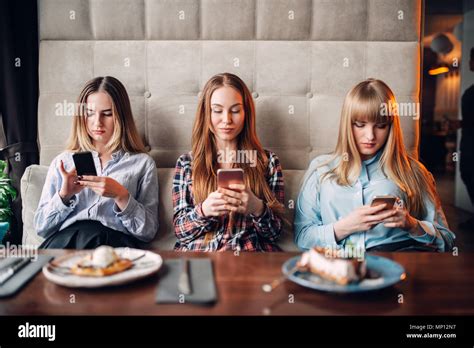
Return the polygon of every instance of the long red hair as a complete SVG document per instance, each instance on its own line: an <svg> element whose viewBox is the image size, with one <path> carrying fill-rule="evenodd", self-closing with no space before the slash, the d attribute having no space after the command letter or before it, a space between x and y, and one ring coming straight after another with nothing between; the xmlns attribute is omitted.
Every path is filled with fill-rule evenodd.
<svg viewBox="0 0 474 348"><path fill-rule="evenodd" d="M283 211L283 205L277 200L267 184L265 175L268 167L268 158L257 136L256 130L255 107L250 91L243 81L236 75L228 73L223 73L214 76L207 82L199 100L192 135L192 166L193 194L196 204L204 201L212 191L217 190L218 149L216 145L214 132L211 121L211 97L215 90L225 86L232 87L243 97L244 125L238 137L238 150L256 151L256 165L252 166L248 163L237 163L233 166L244 169L245 175L245 184L274 211L280 215Z"/></svg>

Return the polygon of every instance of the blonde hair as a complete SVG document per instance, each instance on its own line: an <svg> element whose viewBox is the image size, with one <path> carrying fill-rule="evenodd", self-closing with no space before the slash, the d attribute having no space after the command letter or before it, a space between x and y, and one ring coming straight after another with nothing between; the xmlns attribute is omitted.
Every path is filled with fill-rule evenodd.
<svg viewBox="0 0 474 348"><path fill-rule="evenodd" d="M77 100L77 108L66 149L73 152L80 151L94 151L95 149L91 138L87 132L86 117L87 119L87 100L90 95L97 92L103 92L109 95L112 101L112 107L114 126L114 131L111 138L105 147L106 151L111 152L122 150L132 153L142 153L147 152L140 136L137 130L133 117L129 97L123 84L116 78L109 76L97 77L87 82L83 88Z"/></svg>
<svg viewBox="0 0 474 348"><path fill-rule="evenodd" d="M236 166L244 169L246 186L251 188L255 195L264 201L276 214L282 214L283 206L275 197L268 185L265 176L268 164L268 158L256 134L255 108L251 94L244 82L238 76L228 73L222 73L212 77L205 85L198 103L192 135L192 160L193 195L196 203L201 203L207 198L209 194L217 189L217 177L216 173L218 168L217 149L211 121L211 98L214 91L221 87L228 86L233 88L242 96L244 113L244 126L238 137L238 150L256 150L257 154L256 166L252 167L249 163L237 163Z"/></svg>
<svg viewBox="0 0 474 348"><path fill-rule="evenodd" d="M415 158L408 153L405 148L401 126L395 97L392 91L382 80L368 79L354 86L347 94L342 108L337 145L332 158L318 167L326 165L337 158L342 159L336 166L323 175L322 180L327 178L334 179L339 185L349 186L356 181L360 174L362 162L353 134L352 127L354 122L361 121L379 123L388 123L389 133L383 148L379 162L382 170L387 177L394 182L405 195L405 203L409 212L419 219L427 212L422 199L427 196L434 204L439 204L434 181L428 170ZM391 111L386 115L381 112L384 108Z"/></svg>

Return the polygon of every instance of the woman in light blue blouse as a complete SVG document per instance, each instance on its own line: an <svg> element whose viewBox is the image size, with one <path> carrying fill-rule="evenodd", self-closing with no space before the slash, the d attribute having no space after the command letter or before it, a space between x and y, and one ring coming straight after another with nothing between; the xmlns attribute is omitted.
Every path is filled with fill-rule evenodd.
<svg viewBox="0 0 474 348"><path fill-rule="evenodd" d="M39 248L65 248L88 249L103 245L136 247L139 241L148 242L154 238L158 228L158 185L155 162L147 153L135 125L128 95L125 88L120 81L110 76L94 78L85 85L78 98L78 113L74 118L69 143L64 151L53 160L50 166L34 221L37 233L46 239ZM98 176L78 176L73 163L72 154L81 151L91 151Z"/></svg>
<svg viewBox="0 0 474 348"><path fill-rule="evenodd" d="M433 177L421 163L409 155L405 149L396 101L393 93L385 83L379 80L369 79L355 86L346 96L342 109L338 140L334 153L317 157L312 162L305 176L302 188L298 198L295 215L295 241L301 249L308 249L315 246L338 248L350 246L359 250L431 250L446 251L452 249L455 236L449 229L437 193ZM392 209L386 205L370 206L373 196L391 195L399 198L397 206Z"/></svg>

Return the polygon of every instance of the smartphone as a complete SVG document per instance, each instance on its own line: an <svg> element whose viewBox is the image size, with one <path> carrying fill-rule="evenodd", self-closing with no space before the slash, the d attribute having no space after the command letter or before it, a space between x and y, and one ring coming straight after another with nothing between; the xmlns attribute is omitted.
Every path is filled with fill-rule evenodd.
<svg viewBox="0 0 474 348"><path fill-rule="evenodd" d="M376 206L382 204L387 204L386 208L382 209L384 210L388 210L393 209L396 202L397 202L398 198L392 195L381 195L379 196L374 196L372 202L371 201L371 206Z"/></svg>
<svg viewBox="0 0 474 348"><path fill-rule="evenodd" d="M72 156L74 161L77 173L78 176L85 175L97 176L97 174L93 157L91 152L77 152L79 153L74 153Z"/></svg>
<svg viewBox="0 0 474 348"><path fill-rule="evenodd" d="M227 188L225 189L230 189L229 186L231 184L244 184L244 170L240 168L235 168L233 169L218 169L217 173L217 177L218 187Z"/></svg>

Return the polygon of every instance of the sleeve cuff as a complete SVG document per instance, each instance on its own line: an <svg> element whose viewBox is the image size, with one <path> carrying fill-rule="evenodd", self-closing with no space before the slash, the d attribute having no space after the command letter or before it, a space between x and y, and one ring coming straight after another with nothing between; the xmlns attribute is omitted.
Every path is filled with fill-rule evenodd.
<svg viewBox="0 0 474 348"><path fill-rule="evenodd" d="M327 246L340 247L340 246L345 244L345 239L344 239L339 242L338 243L335 237L334 223L330 223L326 225L324 225L325 230L323 234L325 239L324 241L326 245Z"/></svg>
<svg viewBox="0 0 474 348"><path fill-rule="evenodd" d="M205 216L202 210L202 203L200 203L194 207L193 211L193 215L195 215L197 223L206 223L210 221L216 221L218 220L216 217L210 216L209 217Z"/></svg>
<svg viewBox="0 0 474 348"><path fill-rule="evenodd" d="M77 203L77 196L75 195L65 204L59 195L59 192L56 192L53 196L51 200L53 207L53 209L60 212L64 211L68 211L68 212L72 211L74 207Z"/></svg>
<svg viewBox="0 0 474 348"><path fill-rule="evenodd" d="M261 215L260 216L256 216L252 214L250 214L254 222L255 223L259 224L271 217L271 210L268 206L268 205L264 203L264 209Z"/></svg>
<svg viewBox="0 0 474 348"><path fill-rule="evenodd" d="M336 241L333 222L325 225L314 225L309 229L305 231L303 236L300 237L300 241L297 245L303 250L308 250L312 248L317 246L322 247L326 247L337 248L344 244L344 239L339 243Z"/></svg>
<svg viewBox="0 0 474 348"><path fill-rule="evenodd" d="M127 217L129 216L136 210L138 203L129 193L129 199L126 207L122 210L118 207L116 203L114 203L113 208L114 213L119 217Z"/></svg>

